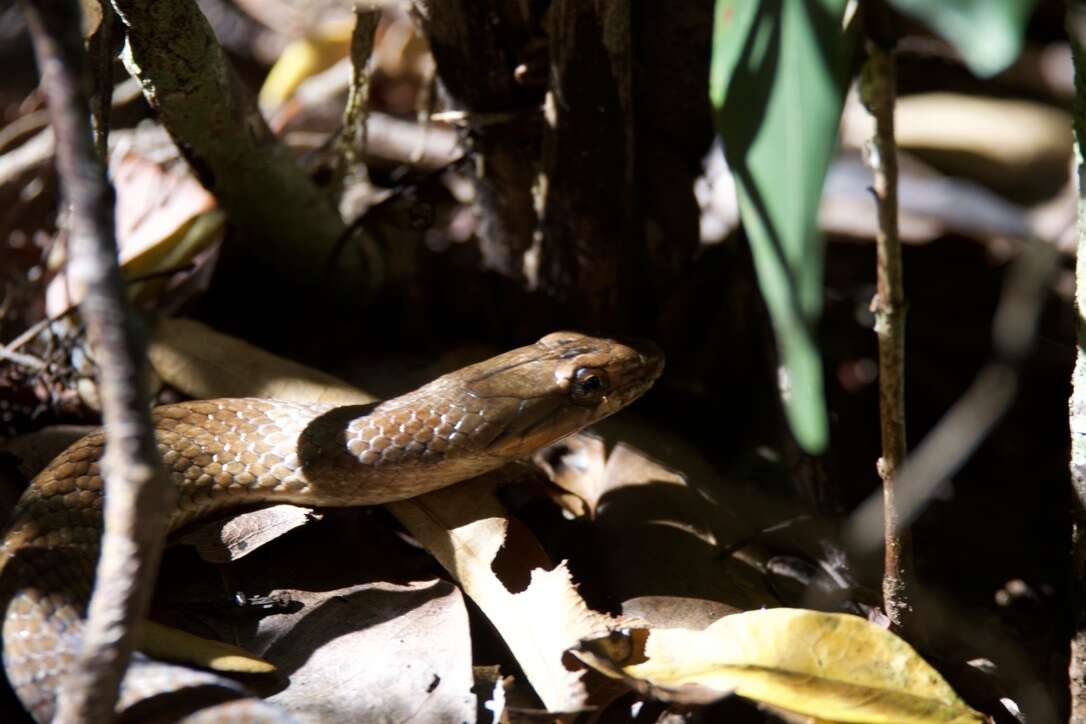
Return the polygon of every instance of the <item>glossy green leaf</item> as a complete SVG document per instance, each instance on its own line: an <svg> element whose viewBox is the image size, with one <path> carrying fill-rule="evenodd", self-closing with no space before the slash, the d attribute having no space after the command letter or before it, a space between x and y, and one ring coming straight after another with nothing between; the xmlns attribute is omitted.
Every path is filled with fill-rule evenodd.
<svg viewBox="0 0 1086 724"><path fill-rule="evenodd" d="M741 219L752 249L759 284L773 321L782 365L782 392L787 416L798 442L811 453L823 451L828 437L822 366L814 332L821 312L823 247L816 223L823 184L833 150L847 82L848 38L841 27L846 0L717 0L710 93L716 110L717 127L737 186Z"/></svg>
<svg viewBox="0 0 1086 724"><path fill-rule="evenodd" d="M1036 0L890 0L890 4L900 11L920 20L953 45L973 72L982 77L991 76L1003 70L1017 58L1021 48L1025 27Z"/></svg>

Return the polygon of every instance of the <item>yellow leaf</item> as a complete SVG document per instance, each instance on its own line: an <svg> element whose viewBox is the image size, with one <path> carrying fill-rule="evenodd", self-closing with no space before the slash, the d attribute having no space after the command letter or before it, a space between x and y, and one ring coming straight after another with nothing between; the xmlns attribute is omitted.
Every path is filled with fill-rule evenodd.
<svg viewBox="0 0 1086 724"><path fill-rule="evenodd" d="M129 286L130 296L139 301L156 300L167 280L153 276L158 272L178 269L188 264L221 239L226 219L225 214L216 208L216 200L195 178L186 166L159 160L132 148L114 151L110 164L110 174L117 190L116 227L120 263L126 279L143 279ZM51 316L58 315L83 299L83 288L62 270L50 283L47 290L47 309Z"/></svg>
<svg viewBox="0 0 1086 724"><path fill-rule="evenodd" d="M267 112L275 109L290 98L304 80L327 69L348 55L354 16L329 25L311 36L298 39L288 44L266 77L259 94L259 105Z"/></svg>
<svg viewBox="0 0 1086 724"><path fill-rule="evenodd" d="M939 674L919 656L911 646L893 634L856 616L780 608L752 611L726 616L702 631L679 629L656 629L633 639L631 647L616 647L612 638L606 646L587 641L578 653L581 659L607 673L624 677L638 688L670 699L706 701L706 692L733 693L792 711L832 722L869 722L911 724L961 724L985 722L986 718L966 705ZM626 656L616 658L616 652L625 650Z"/></svg>
<svg viewBox="0 0 1086 724"><path fill-rule="evenodd" d="M164 318L158 323L148 349L148 355L154 370L163 381L196 399L209 399L219 397L263 397L307 403L329 403L343 405L365 404L374 401L373 397L330 375L275 355L193 320L177 318Z"/></svg>
<svg viewBox="0 0 1086 724"><path fill-rule="evenodd" d="M203 638L186 632L149 621L145 621L139 632L138 648L149 656L175 662L186 663L222 672L249 673L269 673L275 671L275 666L238 647L218 641Z"/></svg>

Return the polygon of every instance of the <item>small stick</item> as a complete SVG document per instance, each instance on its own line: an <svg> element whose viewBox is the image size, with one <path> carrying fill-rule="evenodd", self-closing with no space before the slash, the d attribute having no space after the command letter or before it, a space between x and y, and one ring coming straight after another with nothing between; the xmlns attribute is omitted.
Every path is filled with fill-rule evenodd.
<svg viewBox="0 0 1086 724"><path fill-rule="evenodd" d="M4 348L0 348L0 359L8 361L39 372L45 368L45 362L34 356L11 351Z"/></svg>
<svg viewBox="0 0 1086 724"><path fill-rule="evenodd" d="M1086 9L1079 3L1071 2L1068 6L1066 25L1072 51L1075 83L1073 118L1079 196L1075 302L1077 343L1075 367L1072 376L1072 392L1069 406L1071 503L1071 587L1072 631L1070 645L1069 677L1071 710L1069 720L1075 722L1086 722L1086 315L1086 203L1082 196L1086 175L1084 156L1086 152L1086 33Z"/></svg>
<svg viewBox="0 0 1086 724"><path fill-rule="evenodd" d="M901 244L898 232L897 162L894 129L894 110L896 91L896 66L893 51L869 40L867 44L868 59L864 67L861 86L864 103L876 121L876 129L867 154L867 160L873 171L879 226L876 242L877 254L877 294L872 302L879 353L880 417L883 454L876 465L884 490L885 559L882 589L885 610L893 626L900 631L906 629L911 610L909 583L912 578L912 556L911 541L907 526L902 524L896 504L895 477L906 456L904 380L904 333L906 309L902 276Z"/></svg>
<svg viewBox="0 0 1086 724"><path fill-rule="evenodd" d="M112 719L119 688L134 645L134 625L145 617L163 542L166 512L172 505L173 490L160 468L150 415L145 340L129 309L118 265L114 223L114 196L89 125L89 106L82 88L84 56L79 5L69 0L22 0L21 4L33 44L56 140L56 162L65 202L71 207L69 276L87 290L79 307L98 361L106 447L101 465L106 489L102 546L80 654L70 674L61 682L55 723L107 722Z"/></svg>

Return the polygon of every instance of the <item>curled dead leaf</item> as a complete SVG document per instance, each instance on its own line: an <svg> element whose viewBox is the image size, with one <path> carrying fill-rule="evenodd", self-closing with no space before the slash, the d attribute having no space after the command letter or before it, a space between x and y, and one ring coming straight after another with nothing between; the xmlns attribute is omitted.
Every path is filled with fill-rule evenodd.
<svg viewBox="0 0 1086 724"><path fill-rule="evenodd" d="M567 508L572 514L587 509L588 517L595 518L604 496L621 488L641 485L660 484L686 487L686 479L682 474L657 462L637 449L623 443L617 444L609 455L603 439L595 435L581 432L537 453L533 458L557 486L580 499L582 504ZM567 499L561 496L559 503Z"/></svg>
<svg viewBox="0 0 1086 724"><path fill-rule="evenodd" d="M214 563L225 563L240 559L256 550L261 546L312 520L320 519L321 515L311 508L282 504L234 515L226 519L213 520L200 524L179 538L177 542L193 545L204 560Z"/></svg>

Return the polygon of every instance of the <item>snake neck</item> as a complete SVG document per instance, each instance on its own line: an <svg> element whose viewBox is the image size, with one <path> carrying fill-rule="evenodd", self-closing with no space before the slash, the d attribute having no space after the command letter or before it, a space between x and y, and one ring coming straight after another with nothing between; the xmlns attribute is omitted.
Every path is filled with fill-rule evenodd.
<svg viewBox="0 0 1086 724"><path fill-rule="evenodd" d="M453 381L438 380L412 393L375 405L339 407L321 412L299 433L297 441L298 463L314 493L326 504L358 505L379 503L412 497L497 468L511 459L493 451L491 443L504 430L502 406L448 389Z"/></svg>

